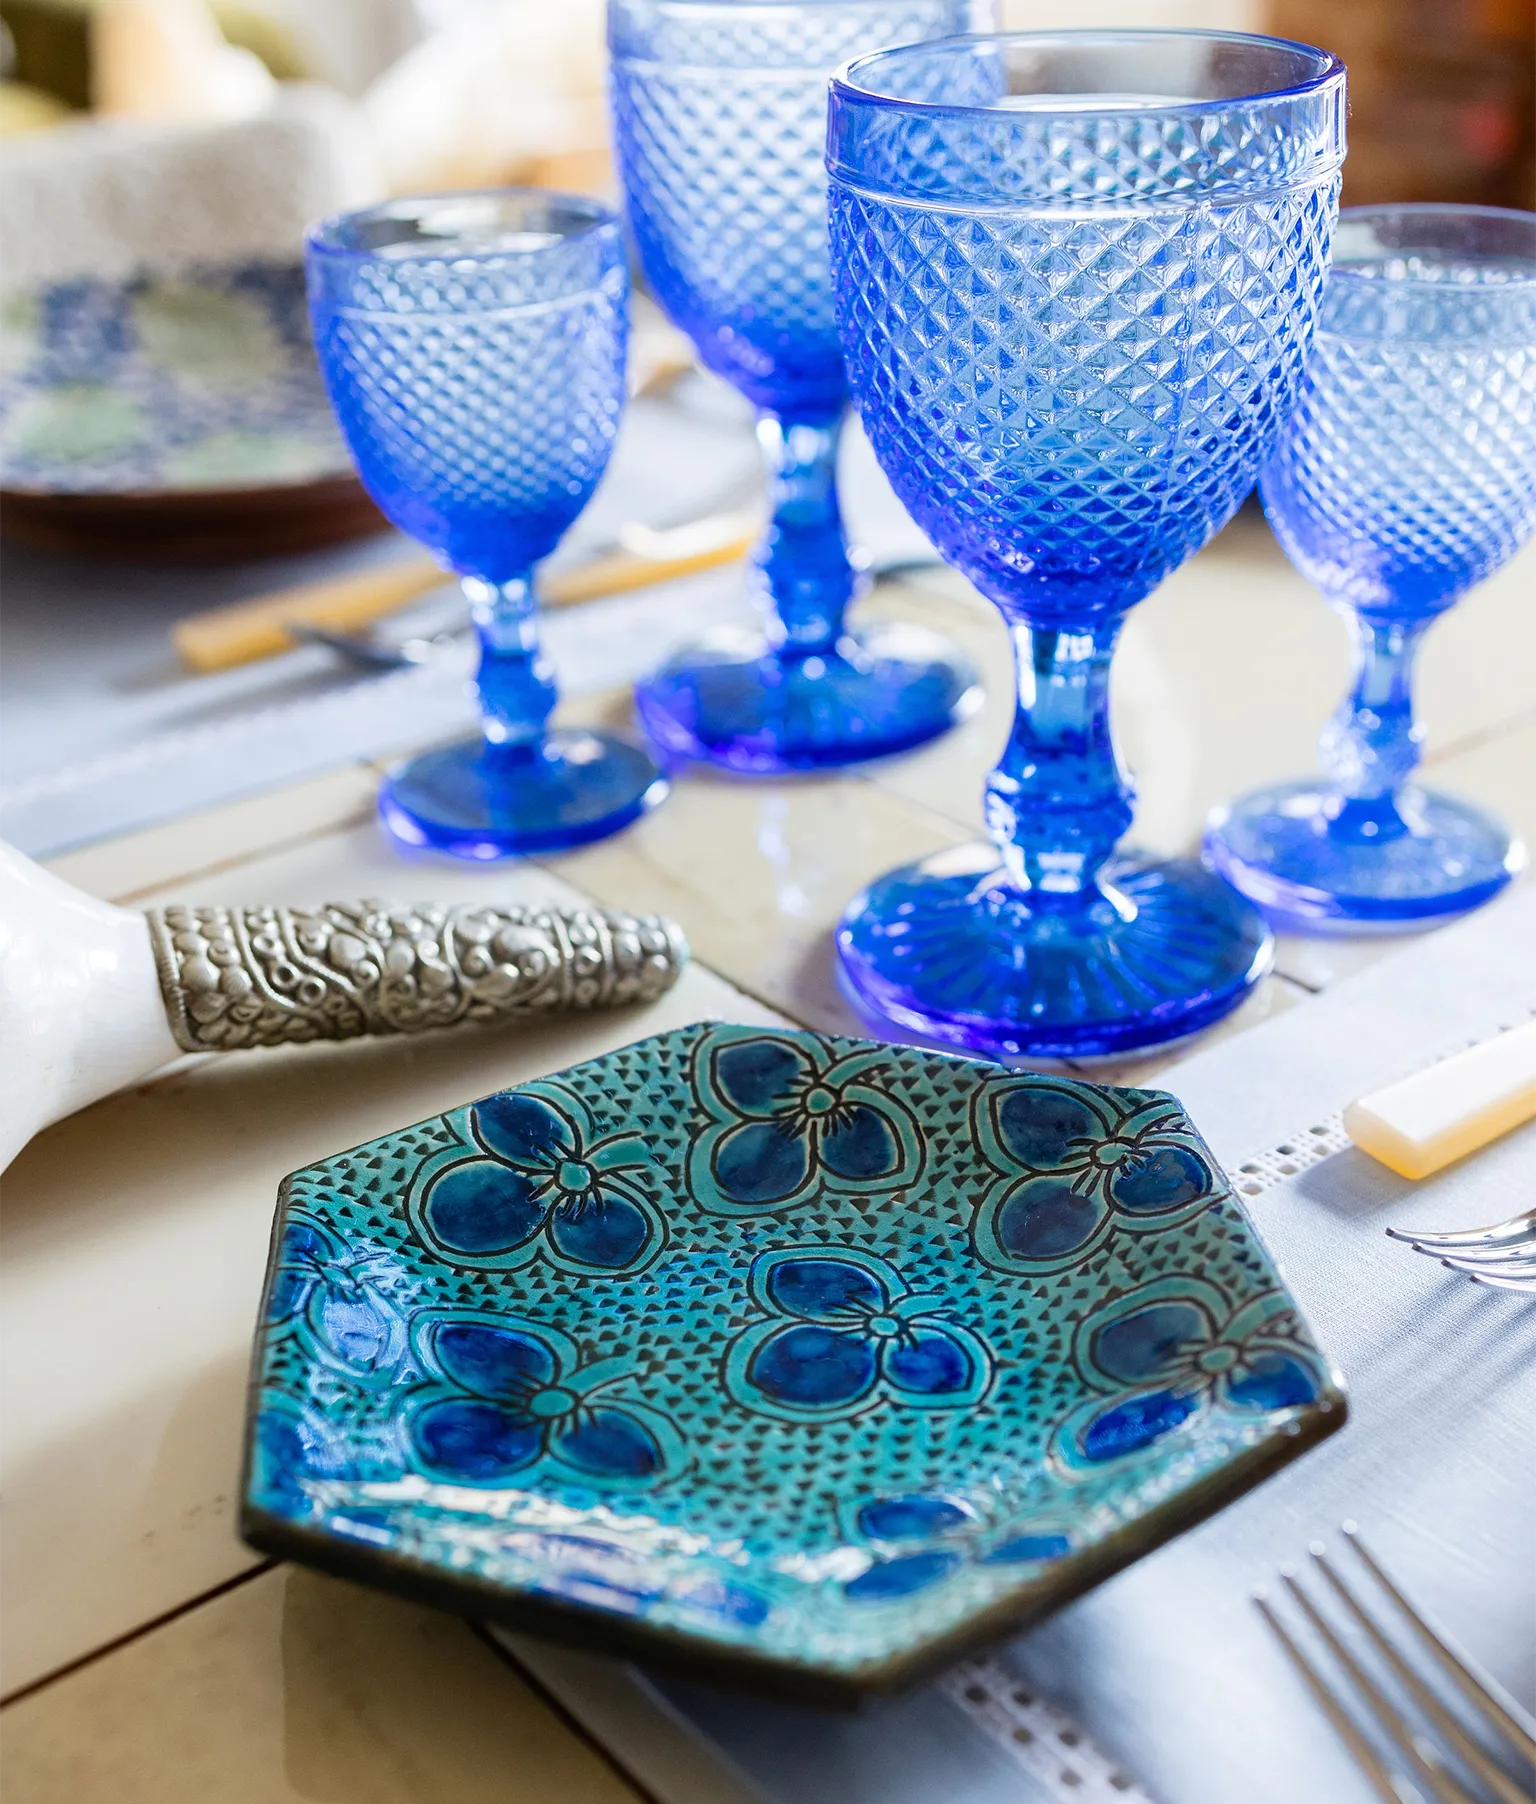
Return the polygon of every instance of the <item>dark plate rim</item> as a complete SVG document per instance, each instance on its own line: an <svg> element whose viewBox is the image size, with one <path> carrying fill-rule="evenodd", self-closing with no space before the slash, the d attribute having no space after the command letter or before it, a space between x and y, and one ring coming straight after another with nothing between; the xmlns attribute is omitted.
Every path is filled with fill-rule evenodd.
<svg viewBox="0 0 1536 1804"><path fill-rule="evenodd" d="M1254 1446L1088 1549L1069 1555L942 1633L858 1668L839 1668L754 1654L738 1645L464 1575L449 1580L436 1568L398 1554L384 1554L294 1525L248 1503L250 1439L247 1435L239 1526L242 1539L255 1550L459 1615L488 1621L586 1652L655 1667L712 1685L832 1710L851 1711L869 1698L906 1692L965 1658L1032 1628L1070 1603L1211 1517L1341 1429L1349 1415L1346 1393L1333 1386Z"/></svg>

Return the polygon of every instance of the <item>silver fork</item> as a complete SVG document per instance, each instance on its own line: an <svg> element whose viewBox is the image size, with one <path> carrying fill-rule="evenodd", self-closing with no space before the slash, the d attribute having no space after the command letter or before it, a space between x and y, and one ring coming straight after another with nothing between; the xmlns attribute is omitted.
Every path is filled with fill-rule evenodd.
<svg viewBox="0 0 1536 1804"><path fill-rule="evenodd" d="M1439 1258L1444 1265L1489 1286L1536 1294L1536 1211L1529 1211L1486 1229L1439 1233L1415 1233L1392 1228L1385 1230L1390 1237L1410 1245L1416 1251Z"/></svg>
<svg viewBox="0 0 1536 1804"><path fill-rule="evenodd" d="M1388 1760L1293 1636L1263 1590L1254 1593L1257 1606L1318 1703L1386 1804L1477 1804L1489 1794L1504 1804L1531 1804L1530 1774L1518 1781L1449 1708L1416 1666L1409 1662L1331 1562L1321 1542L1308 1549L1318 1573L1416 1707L1417 1721L1404 1714L1345 1644L1290 1568L1281 1568L1281 1581L1301 1612L1364 1701L1398 1762ZM1417 1641L1437 1671L1454 1686L1485 1735L1495 1737L1529 1766L1536 1765L1536 1724L1457 1655L1420 1615L1363 1544L1354 1523L1345 1522L1341 1531L1357 1557L1414 1631Z"/></svg>

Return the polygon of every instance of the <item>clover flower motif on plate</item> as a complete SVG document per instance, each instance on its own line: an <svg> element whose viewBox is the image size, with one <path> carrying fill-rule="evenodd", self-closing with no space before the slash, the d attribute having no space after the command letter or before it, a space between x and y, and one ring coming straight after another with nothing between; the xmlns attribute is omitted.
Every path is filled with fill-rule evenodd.
<svg viewBox="0 0 1536 1804"><path fill-rule="evenodd" d="M576 1344L560 1330L513 1316L478 1312L424 1312L412 1322L412 1344L424 1369L436 1381L407 1399L404 1430L413 1465L428 1477L459 1485L489 1488L527 1482L535 1468L577 1486L637 1490L676 1474L684 1463L684 1442L667 1416L627 1394L610 1397L611 1388L633 1377L633 1360L621 1354L582 1365Z"/></svg>
<svg viewBox="0 0 1536 1804"><path fill-rule="evenodd" d="M1102 1244L1113 1231L1158 1232L1204 1209L1223 1189L1215 1167L1176 1099L1158 1092L1126 1091L1127 1108L1106 1091L1064 1079L1020 1077L982 1085L973 1102L973 1132L982 1157L997 1175L981 1199L972 1229L977 1256L997 1270L1045 1272L1075 1264Z"/></svg>
<svg viewBox="0 0 1536 1804"><path fill-rule="evenodd" d="M383 1248L347 1246L315 1216L294 1210L290 1216L272 1269L265 1318L272 1327L290 1321L316 1359L366 1388L384 1389L394 1382L407 1347L407 1322L400 1295L404 1281L397 1256Z"/></svg>
<svg viewBox="0 0 1536 1804"><path fill-rule="evenodd" d="M1086 1317L1074 1336L1074 1360L1088 1385L1114 1394L1107 1401L1101 1396L1080 1407L1057 1429L1056 1448L1068 1466L1094 1466L1139 1452L1174 1432L1202 1409L1217 1406L1255 1415L1289 1410L1317 1402L1327 1388L1328 1376L1287 1295L1271 1290L1234 1307L1215 1285L1182 1273L1158 1279L1125 1294Z"/></svg>
<svg viewBox="0 0 1536 1804"><path fill-rule="evenodd" d="M305 1408L285 1392L267 1393L254 1425L250 1454L252 1491L266 1507L297 1516L319 1517L325 1513L325 1496L339 1485L388 1472L390 1449L347 1430L337 1432L319 1413Z"/></svg>
<svg viewBox="0 0 1536 1804"><path fill-rule="evenodd" d="M691 1145L688 1168L689 1188L705 1208L722 1215L740 1216L789 1210L825 1191L883 1196L914 1183L923 1168L925 1148L919 1124L906 1105L868 1079L872 1070L889 1060L883 1047L836 1057L805 1035L792 1039L751 1029L724 1027L700 1041L693 1059L694 1092L708 1120Z"/></svg>
<svg viewBox="0 0 1536 1804"><path fill-rule="evenodd" d="M465 1111L469 1139L427 1162L414 1184L409 1209L414 1228L433 1250L455 1263L481 1269L515 1269L541 1254L559 1269L584 1275L634 1273L649 1264L662 1249L666 1228L649 1192L655 1168L645 1137L636 1132L599 1135L581 1098L550 1081L487 1097Z"/></svg>
<svg viewBox="0 0 1536 1804"><path fill-rule="evenodd" d="M883 1602L907 1597L927 1589L967 1566L1041 1568L1069 1553L1076 1541L1070 1530L1055 1521L1011 1521L998 1526L989 1524L966 1499L945 1493L914 1493L875 1498L860 1505L854 1517L854 1535L869 1544L874 1555L865 1570L843 1584L844 1595L854 1602Z"/></svg>
<svg viewBox="0 0 1536 1804"><path fill-rule="evenodd" d="M727 1391L746 1408L793 1422L853 1416L883 1400L923 1410L977 1404L990 1388L994 1362L981 1336L954 1321L944 1296L911 1293L896 1270L885 1261L850 1248L817 1246L764 1253L754 1260L749 1277L749 1295L766 1315L739 1334L727 1352L724 1369Z"/></svg>

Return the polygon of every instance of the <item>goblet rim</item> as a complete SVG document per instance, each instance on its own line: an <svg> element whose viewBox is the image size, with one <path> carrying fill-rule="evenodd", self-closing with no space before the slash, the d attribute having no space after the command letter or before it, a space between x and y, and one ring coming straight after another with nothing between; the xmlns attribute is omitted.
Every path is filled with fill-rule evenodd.
<svg viewBox="0 0 1536 1804"><path fill-rule="evenodd" d="M1524 225L1531 234L1532 248L1528 255L1517 254L1513 260L1530 265L1529 273L1500 280L1496 290L1501 296L1536 288L1536 211L1460 202L1376 202L1339 210L1329 274L1329 284L1380 285L1382 277L1348 262L1338 262L1339 229L1374 219L1401 218L1443 219L1461 218L1473 221L1505 221ZM1413 288L1433 292L1435 296L1450 299L1461 293L1487 298L1491 290L1471 284L1463 290L1407 272L1390 277L1393 289ZM1470 259L1491 254L1469 249L1465 253ZM1407 252L1419 247L1407 245L1396 248Z"/></svg>
<svg viewBox="0 0 1536 1804"><path fill-rule="evenodd" d="M926 53L961 44L1120 44L1129 46L1179 39L1299 51L1323 64L1318 72L1304 81L1232 95L1136 108L1137 120L1201 117L1257 104L1304 99L1344 80L1347 66L1335 53L1303 41L1264 34L1200 28L1103 28L1039 31L993 31L963 34L906 45L890 46L851 59L831 76L831 94L856 105L872 104L921 119L996 119L1008 110L966 102L919 100L889 95L859 84L853 77L864 66L917 51ZM1033 127L1051 118L1081 122L1097 118L1126 119L1124 106L1073 105L1056 108L1042 103L1016 115Z"/></svg>
<svg viewBox="0 0 1536 1804"><path fill-rule="evenodd" d="M304 249L307 257L321 257L336 264L411 261L504 261L544 257L608 230L622 234L623 226L618 210L596 197L532 185L496 184L459 189L447 189L393 196L364 206L339 210L312 223L305 232ZM422 240L419 245L390 246L388 258L380 256L383 247L348 244L339 236L343 228L371 218L408 217L408 210L432 205L481 199L519 199L557 205L586 218L575 230L561 232L556 243L522 247L484 244L476 250L472 241L450 237Z"/></svg>

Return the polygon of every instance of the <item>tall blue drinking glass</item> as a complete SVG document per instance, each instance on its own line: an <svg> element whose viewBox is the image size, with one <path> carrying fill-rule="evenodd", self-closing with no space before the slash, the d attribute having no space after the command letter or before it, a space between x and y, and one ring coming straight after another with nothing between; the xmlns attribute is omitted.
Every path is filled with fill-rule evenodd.
<svg viewBox="0 0 1536 1804"><path fill-rule="evenodd" d="M305 255L315 339L331 399L365 485L386 515L462 577L479 640L481 736L413 758L386 776L378 802L385 827L403 844L481 860L579 845L620 829L662 798L667 785L647 752L619 737L587 730L550 729L557 687L539 644L532 573L584 507L607 463L624 406L628 271L619 221L596 201L526 190L499 190L402 199L324 221L310 233Z"/></svg>
<svg viewBox="0 0 1536 1804"><path fill-rule="evenodd" d="M1295 402L1323 286L1343 151L1344 71L1333 56L1296 44L1222 33L1087 32L974 38L897 49L856 62L833 84L828 152L838 319L856 405L891 483L942 552L1000 607L1015 642L1019 707L1001 760L985 787L990 844L942 854L883 876L851 904L837 936L846 977L866 1007L926 1036L1001 1057L1107 1055L1189 1034L1232 1009L1268 967L1272 944L1260 916L1232 887L1197 865L1115 850L1132 819L1132 793L1109 731L1111 653L1125 612L1212 535L1239 504Z"/></svg>
<svg viewBox="0 0 1536 1804"><path fill-rule="evenodd" d="M1388 931L1426 925L1489 900L1523 863L1524 850L1498 820L1462 800L1420 787L1411 684L1415 656L1427 628L1468 589L1503 563L1536 526L1536 214L1424 205L1353 209L1341 215L1317 345L1301 402L1261 480L1266 511L1291 560L1349 621L1355 649L1354 685L1321 737L1322 777L1262 789L1214 813L1205 840L1211 862L1280 924L1313 933Z"/></svg>
<svg viewBox="0 0 1536 1804"><path fill-rule="evenodd" d="M827 255L825 142L828 77L848 57L889 44L964 31L972 19L972 0L609 0L615 133L630 223L647 278L662 305L693 340L704 362L755 403L769 478L770 523L752 559L753 586L766 618L766 636L725 637L679 655L637 689L638 712L655 741L672 754L754 773L827 767L906 750L943 732L979 698L974 673L939 640L906 628L861 635L844 627L845 610L861 587L861 570L848 551L836 492L836 453L847 396Z"/></svg>

